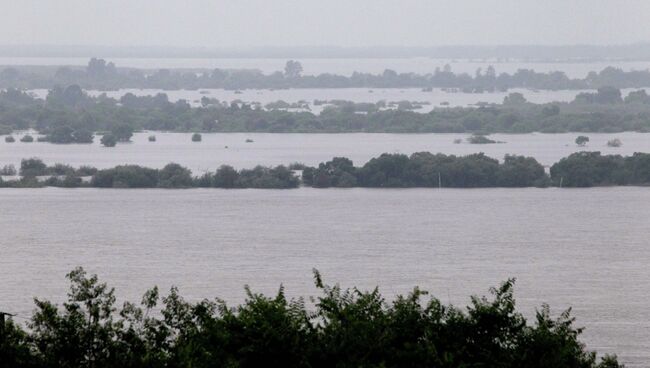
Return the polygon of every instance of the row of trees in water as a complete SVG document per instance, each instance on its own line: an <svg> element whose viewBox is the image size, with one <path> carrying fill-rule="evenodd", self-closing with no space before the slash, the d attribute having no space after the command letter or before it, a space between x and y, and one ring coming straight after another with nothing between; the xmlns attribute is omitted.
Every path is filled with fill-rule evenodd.
<svg viewBox="0 0 650 368"><path fill-rule="evenodd" d="M23 159L19 171L15 170L10 166L5 166L0 172L19 174L21 178L15 181L3 181L0 177L0 186L11 187L38 187L45 186L66 187L70 188L79 187L114 188L182 188L201 187L279 189L297 188L300 184L300 180L291 170L284 166L268 167L258 166L252 169L235 170L232 166L223 165L215 172L209 172L197 177L193 176L190 170L176 163L171 163L160 169L149 168L136 165L122 165L112 168L99 170L85 165L76 169L68 165L58 164L49 167L38 158Z"/></svg>
<svg viewBox="0 0 650 368"><path fill-rule="evenodd" d="M204 88L244 89L317 88L405 88L409 87L432 88L454 88L469 92L504 90L511 88L526 88L558 90L563 89L591 89L609 85L621 88L650 87L650 71L624 71L618 68L608 67L599 72L593 71L583 78L570 78L561 71L542 73L529 69L520 69L513 73L498 73L492 65L483 70L479 68L473 75L465 73L454 73L450 65L436 68L425 74L401 73L388 69L379 74L355 72L349 76L338 75L326 73L318 75L302 75L302 63L291 60L286 63L284 70L268 74L255 70L195 69L191 70L173 69L147 70L131 68L117 68L114 63L94 58L89 61L87 67L31 67L27 68L13 67L6 67L0 71L0 88L50 89L57 85L66 85L77 84L86 89L107 90L126 88L182 89L190 90Z"/></svg>
<svg viewBox="0 0 650 368"><path fill-rule="evenodd" d="M358 187L434 187L457 188L514 187L580 187L626 185L650 185L650 154L640 153L625 157L618 155L602 155L598 152L578 152L562 159L550 167L550 176L540 163L531 157L508 155L501 162L482 153L462 156L418 152L409 156L402 154L383 154L357 168L349 158L337 157L313 167L297 164L287 166L266 167L258 166L252 169L237 170L230 166L224 165L214 172L209 172L194 177L190 170L176 163L170 163L160 170L133 165L124 165L102 170L86 166L77 169L61 164L50 166L35 158L23 160L19 172L22 177L18 180L2 181L0 176L0 187L38 187L43 186L117 188L189 188L196 187L290 189L303 185L318 188L339 187L343 188ZM0 173L15 174L16 170L11 167L4 167ZM302 180L296 175L297 171L302 171Z"/></svg>
<svg viewBox="0 0 650 368"><path fill-rule="evenodd" d="M582 329L576 327L568 310L553 319L548 306L542 306L531 323L516 309L512 279L491 290L491 297L473 297L467 309L444 305L417 287L409 294L386 300L377 289L366 291L328 286L314 270L314 282L320 293L309 307L303 299L288 299L282 286L276 296L269 297L246 289L247 297L243 304L233 307L218 299L193 302L185 301L175 287L163 298L157 288L146 291L140 303L125 302L121 308L117 307L115 290L78 267L67 275L71 283L67 301L61 307L47 300L35 299L36 307L25 329L9 319L0 329L0 366L16 368L65 367L121 368L168 367L440 367L614 368L621 366L615 356L606 356L599 360L579 339Z"/></svg>
<svg viewBox="0 0 650 368"><path fill-rule="evenodd" d="M633 92L623 98L619 89L602 88L593 93L581 93L572 103L529 104L521 93L513 93L505 98L503 104L488 104L477 107L439 107L428 113L419 113L407 108L386 109L380 104L339 101L327 107L318 115L305 111L289 111L282 109L268 109L242 102L225 103L204 97L203 106L193 107L184 100L171 102L165 94L139 97L129 93L118 100L104 96L90 97L78 86L51 89L45 101L15 89L0 91L0 134L10 134L15 130L34 129L40 133L40 139L54 143L90 143L97 132L108 135L113 143L129 140L134 131L223 132L319 133L362 132L407 133L463 133L594 132L650 131L650 98L644 90Z"/></svg>

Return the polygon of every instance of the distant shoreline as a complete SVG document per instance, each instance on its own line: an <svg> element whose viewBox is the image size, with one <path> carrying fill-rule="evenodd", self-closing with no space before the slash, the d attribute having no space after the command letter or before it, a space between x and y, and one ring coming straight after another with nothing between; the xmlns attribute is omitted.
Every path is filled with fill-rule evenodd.
<svg viewBox="0 0 650 368"><path fill-rule="evenodd" d="M332 46L303 46L287 47L277 46L255 47L185 47L84 45L0 45L0 56L23 57L91 57L95 56L129 58L281 58L408 58L418 57L462 59L507 59L523 61L596 60L650 60L650 43L633 43L616 45L457 45L415 47L395 46L344 47Z"/></svg>

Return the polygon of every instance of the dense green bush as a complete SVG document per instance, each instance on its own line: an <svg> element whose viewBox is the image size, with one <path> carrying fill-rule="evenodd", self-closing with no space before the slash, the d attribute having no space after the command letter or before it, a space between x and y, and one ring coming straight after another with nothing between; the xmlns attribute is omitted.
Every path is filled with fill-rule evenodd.
<svg viewBox="0 0 650 368"><path fill-rule="evenodd" d="M75 129L69 126L58 126L45 131L46 135L43 140L52 143L61 144L80 143L78 144L89 143L93 143L94 136L92 132L87 129L89 128L82 127Z"/></svg>
<svg viewBox="0 0 650 368"><path fill-rule="evenodd" d="M20 172L19 172L21 176L30 177L47 175L47 167L45 163L41 160L37 158L30 158L21 160Z"/></svg>
<svg viewBox="0 0 650 368"><path fill-rule="evenodd" d="M123 165L108 169L100 170L93 175L91 179L91 186L103 188L154 188L158 186L158 170L143 167L136 165Z"/></svg>
<svg viewBox="0 0 650 368"><path fill-rule="evenodd" d="M600 363L579 339L582 329L574 327L574 320L567 311L553 318L548 307L542 306L532 324L516 309L513 291L514 280L509 280L491 291L491 297L473 297L470 305L465 308L444 305L434 297L426 298L426 292L416 288L409 294L388 301L377 290L367 291L326 285L315 271L315 285L321 294L312 306L306 306L303 299L288 300L282 287L274 298L255 293L246 287L247 297L243 304L231 307L220 301L203 300L195 303L185 301L175 287L162 299L157 287L147 291L139 305L127 301L120 310L116 304L115 290L100 282L96 275L90 276L80 267L68 274L71 285L67 301L60 307L46 300L35 299L36 308L26 331L10 320L4 326L5 337L0 343L0 362L6 367L92 367L96 368L131 367L389 367L615 368L620 366L614 356L606 356Z"/></svg>
<svg viewBox="0 0 650 368"><path fill-rule="evenodd" d="M132 125L125 123L117 123L116 125L112 126L110 130L110 134L119 142L129 142L133 134L134 128Z"/></svg>
<svg viewBox="0 0 650 368"><path fill-rule="evenodd" d="M163 169L159 170L158 175L158 186L164 188L176 188L191 187L193 183L192 175L190 170L175 163L171 163L166 165Z"/></svg>
<svg viewBox="0 0 650 368"><path fill-rule="evenodd" d="M558 186L575 187L583 187L617 185L650 185L650 154L642 153L636 153L631 156L625 157L618 155L603 155L599 152L579 152L562 159L551 167L550 171L553 184Z"/></svg>
<svg viewBox="0 0 650 368"><path fill-rule="evenodd" d="M297 188L301 182L299 180L290 169L281 165L273 168L258 166L252 169L244 169L239 172L239 176L236 183L236 187L245 188L272 189L284 189Z"/></svg>
<svg viewBox="0 0 650 368"><path fill-rule="evenodd" d="M211 186L222 188L236 188L239 183L239 173L232 167L227 165L223 165L215 172Z"/></svg>
<svg viewBox="0 0 650 368"><path fill-rule="evenodd" d="M355 168L350 160L345 158L335 158L331 161L320 164L318 168L308 168L303 171L303 181L306 185L316 187L350 187L354 186L373 187L515 187L544 186L548 184L548 178L542 165L533 158L506 155L503 164L482 154L475 154L462 157L424 152L419 152L408 156L400 154L384 154L371 160L360 168Z"/></svg>
<svg viewBox="0 0 650 368"><path fill-rule="evenodd" d="M575 139L575 143L579 146L582 146L587 145L585 144L589 142L589 137L585 136L579 136Z"/></svg>
<svg viewBox="0 0 650 368"><path fill-rule="evenodd" d="M114 147L117 143L117 139L113 134L109 133L103 135L100 141L100 143L106 147Z"/></svg>
<svg viewBox="0 0 650 368"><path fill-rule="evenodd" d="M533 158L513 155L506 155L503 162L500 166L498 176L498 186L505 187L528 187L533 186L540 187L549 185L550 180L545 173L544 167Z"/></svg>

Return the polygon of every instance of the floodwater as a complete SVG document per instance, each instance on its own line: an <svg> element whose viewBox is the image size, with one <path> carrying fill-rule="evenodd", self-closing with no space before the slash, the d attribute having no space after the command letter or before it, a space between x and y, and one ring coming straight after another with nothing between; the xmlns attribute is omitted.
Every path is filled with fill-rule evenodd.
<svg viewBox="0 0 650 368"><path fill-rule="evenodd" d="M549 134L496 134L489 136L494 140L504 142L499 144L468 144L465 140L469 134L394 134L372 133L312 134L248 133L202 133L202 142L191 142L191 133L135 133L131 143L119 144L113 148L107 148L100 145L98 136L93 144L81 144L59 145L39 142L23 143L18 140L22 134L16 134L16 143L7 143L0 139L0 166L12 164L18 167L23 158L38 157L48 164L63 163L75 166L88 165L103 168L124 164L136 164L154 168L161 168L168 163L175 162L190 168L195 174L216 170L223 163L239 168L251 168L257 165L276 165L300 162L309 165L316 165L337 156L343 156L352 159L356 165L362 165L372 158L384 153L398 153L409 154L422 151L460 155L483 152L490 157L502 159L507 153L535 157L541 164L549 166L572 153L583 150L600 151L604 154L630 155L636 152L650 152L650 134L629 132L613 134L589 133L590 142L583 148L574 143L576 137L585 133ZM607 141L618 137L623 144L620 148L607 147ZM156 135L156 142L147 142L150 134ZM463 139L462 143L454 144L454 139ZM249 144L246 139L253 139Z"/></svg>
<svg viewBox="0 0 650 368"><path fill-rule="evenodd" d="M515 277L518 307L530 318L542 303L549 303L556 315L570 306L589 348L604 353L616 353L629 368L647 366L650 359L650 249L647 238L650 227L650 189L641 187L577 189L358 189L232 190L208 189L168 190L59 189L0 189L0 310L17 314L20 322L31 313L35 296L62 302L68 286L63 275L80 265L117 288L119 299L137 301L145 290L157 284L164 290L176 284L188 300L218 297L235 304L245 298L243 286L249 284L254 291L272 294L283 284L291 297L315 295L310 270L318 268L327 282L364 288L378 286L389 299L418 285L448 304L467 305L470 294L483 294L509 277ZM590 142L584 149L574 145L576 134L492 135L503 144L480 145L454 144L455 138L467 139L465 134L295 134L225 133L204 134L202 143L191 142L189 133L135 133L133 142L106 149L97 143L85 145L56 145L45 143L0 143L0 165L19 165L22 158L39 157L49 164L91 165L102 168L131 163L157 168L174 161L188 167L197 175L226 163L240 168L301 162L312 166L336 156L349 157L359 166L382 153L440 152L460 155L481 152L500 160L506 153L531 156L547 166L576 151L585 150L624 155L650 151L650 135L637 133L589 134ZM229 102L236 100L266 103L281 100L288 102L341 99L358 102L425 101L422 113L446 101L451 106L465 106L482 102L501 102L505 93L464 94L410 89L290 89L231 91L165 91L173 102L182 98L196 105L203 95ZM493 64L498 72L513 72L522 67L544 72L559 70L578 78L613 63L533 63L482 61L459 61L419 58L411 59L301 59L306 74L331 73L349 75L354 71L380 73L387 68L402 72L429 73L449 62L453 71L470 73ZM149 68L248 68L271 72L283 69L285 59L110 59L119 66ZM1 58L0 65L85 65L89 58ZM521 91L530 102L570 101L578 91ZM650 62L615 62L624 70L650 69ZM124 90L106 92L115 98L129 92L141 95L162 92L155 90ZM606 147L607 140L621 138L621 148ZM156 143L146 141L149 134L157 135Z"/></svg>
<svg viewBox="0 0 650 368"><path fill-rule="evenodd" d="M97 96L104 94L112 98L119 99L128 93L138 96L154 96L160 93L166 94L172 103L183 99L193 106L200 106L202 97L213 98L226 103L238 102L266 104L279 101L290 103L299 103L308 105L308 110L317 115L330 103L322 104L314 104L315 100L326 101L339 100L350 101L358 103L375 103L382 101L387 103L405 101L422 103L421 107L413 110L422 113L427 113L435 108L446 107L471 107L482 103L501 104L509 93L520 93L530 102L540 104L554 102L572 102L577 94L583 92L592 92L592 90L574 90L540 91L516 88L505 92L497 91L493 92L475 93L449 92L438 88L428 91L417 88L389 88L383 89L361 88L322 88L320 89L282 89L278 90L248 89L239 91L220 89L179 90L141 89L123 89L112 91L89 90L85 92L92 96ZM49 91L45 89L35 89L27 91L36 97L44 99ZM636 89L622 89L622 95L626 96L629 92Z"/></svg>
<svg viewBox="0 0 650 368"><path fill-rule="evenodd" d="M197 189L184 190L0 189L0 260L1 310L27 317L33 308L32 297L36 296L61 302L67 287L64 275L79 264L117 288L118 298L138 301L145 290L157 284L165 291L174 283L188 300L219 297L236 304L244 299L243 285L248 284L256 292L275 293L282 282L290 297L316 295L311 276L312 267L320 270L327 282L369 289L377 285L389 299L418 285L430 291L444 303L468 304L470 294L486 294L489 287L515 276L518 307L530 318L543 303L549 303L555 315L571 306L578 325L587 327L583 337L589 348L604 353L616 353L629 367L646 366L650 358L650 248L647 241L650 224L650 189L638 187L582 189L341 189L245 190Z"/></svg>

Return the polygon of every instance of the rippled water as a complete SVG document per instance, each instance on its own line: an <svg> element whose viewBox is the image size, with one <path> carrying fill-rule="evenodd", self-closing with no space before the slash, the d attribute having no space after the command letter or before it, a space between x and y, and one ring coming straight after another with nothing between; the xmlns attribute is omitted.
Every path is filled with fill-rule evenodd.
<svg viewBox="0 0 650 368"><path fill-rule="evenodd" d="M146 141L150 133L135 133L132 143L120 144L113 148L106 148L100 145L97 136L94 144L57 145L46 143L7 143L0 139L0 166L12 164L18 167L22 158L39 157L48 164L63 163L75 166L90 165L100 168L105 168L123 164L137 164L160 169L169 162L176 162L190 168L195 174L214 170L224 163L239 168L251 168L257 165L275 165L301 162L310 165L316 165L337 156L349 157L358 165L362 165L370 159L384 153L401 153L408 154L421 151L461 155L481 152L501 160L505 154L515 154L535 157L541 164L550 165L578 150L600 151L609 154L630 155L635 152L650 152L650 134L628 132L616 134L587 134L591 139L586 147L580 148L573 142L579 133L559 134L495 134L490 137L506 143L500 144L473 145L468 143L454 144L454 139L468 137L468 134L380 134L376 133L328 134L229 133L219 133L203 134L203 141L199 143L191 142L191 133L154 133L158 139L154 143ZM617 148L607 147L606 142L614 138L620 138L624 146ZM245 139L253 139L253 143L246 143Z"/></svg>
<svg viewBox="0 0 650 368"><path fill-rule="evenodd" d="M478 189L474 190L430 189L383 190L362 189L232 190L200 190L0 189L0 309L26 316L32 308L33 295L61 301L66 291L65 273L79 264L116 286L120 297L137 301L148 287L178 285L183 295L192 300L219 296L235 304L244 298L243 285L248 283L254 290L273 294L282 282L289 296L314 295L310 269L317 267L328 282L370 288L378 284L387 296L408 292L416 284L430 291L445 303L467 304L469 294L482 294L508 277L517 277L516 291L518 306L530 317L543 302L549 302L556 314L571 305L578 325L587 327L584 336L589 348L604 352L616 352L628 366L645 366L650 359L650 248L648 243L650 189L637 188L557 189Z"/></svg>

